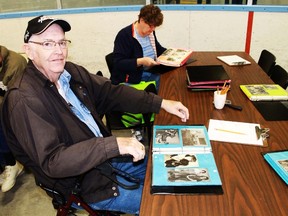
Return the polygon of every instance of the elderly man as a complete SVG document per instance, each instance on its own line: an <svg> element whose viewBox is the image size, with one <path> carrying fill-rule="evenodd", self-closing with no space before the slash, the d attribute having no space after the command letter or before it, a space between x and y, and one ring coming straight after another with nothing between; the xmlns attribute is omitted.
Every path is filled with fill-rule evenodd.
<svg viewBox="0 0 288 216"><path fill-rule="evenodd" d="M146 167L145 147L133 137L116 137L111 135L99 117L106 112L115 111L126 111L134 113L145 112L151 112L158 113L161 108L177 116L184 122L189 118L188 109L180 102L163 99L156 95L134 89L124 85L112 85L109 79L89 73L85 68L70 62L66 62L70 42L65 36L65 32L70 31L71 27L67 21L44 16L39 16L29 21L24 37L24 49L29 59L28 64L22 76L9 88L3 103L2 120L8 143L16 157L20 162L31 169L35 176L37 182L53 187L68 196L73 188L77 177L83 176L81 184L81 196L93 209L102 209L137 214L139 210ZM96 168L108 162L117 169L125 172L140 180L141 184L138 189L130 190L121 187L118 183L124 179L114 174L107 176L102 173ZM121 155L129 155L133 156L133 161L121 160Z"/></svg>

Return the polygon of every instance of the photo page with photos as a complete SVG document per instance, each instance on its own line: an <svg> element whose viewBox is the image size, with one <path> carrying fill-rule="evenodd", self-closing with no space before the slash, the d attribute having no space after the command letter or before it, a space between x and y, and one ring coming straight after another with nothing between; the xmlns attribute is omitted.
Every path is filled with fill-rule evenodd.
<svg viewBox="0 0 288 216"><path fill-rule="evenodd" d="M182 152L192 150L195 152L211 151L211 146L205 126L181 126L177 125L173 126L169 125L170 126L156 126L155 124L153 133L154 137L153 141L153 152Z"/></svg>
<svg viewBox="0 0 288 216"><path fill-rule="evenodd" d="M153 133L152 176L151 194L181 194L208 193L221 194L223 193L221 180L218 171L212 151L206 127L204 126L169 125L165 126L161 125L154 125Z"/></svg>
<svg viewBox="0 0 288 216"><path fill-rule="evenodd" d="M185 64L191 56L192 54L192 50L187 49L173 48L169 48L163 52L157 59L157 63L158 62L163 65L174 67L179 67Z"/></svg>

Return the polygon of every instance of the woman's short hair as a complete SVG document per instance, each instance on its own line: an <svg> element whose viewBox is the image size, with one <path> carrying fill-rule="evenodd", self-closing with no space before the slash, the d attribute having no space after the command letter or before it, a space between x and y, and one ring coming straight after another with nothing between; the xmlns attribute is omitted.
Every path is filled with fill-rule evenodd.
<svg viewBox="0 0 288 216"><path fill-rule="evenodd" d="M152 4L148 4L150 5L145 5L145 6L141 8L140 13L138 16L138 21L139 23L141 18L149 25L156 27L160 26L163 22L163 15L160 8L159 7Z"/></svg>

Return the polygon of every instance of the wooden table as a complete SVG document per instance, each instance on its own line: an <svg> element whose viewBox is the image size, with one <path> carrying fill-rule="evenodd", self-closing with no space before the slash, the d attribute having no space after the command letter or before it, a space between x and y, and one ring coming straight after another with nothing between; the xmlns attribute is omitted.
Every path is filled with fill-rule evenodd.
<svg viewBox="0 0 288 216"><path fill-rule="evenodd" d="M188 123L182 123L178 118L171 115L162 110L156 117L154 124L164 125L175 124L205 124L208 130L208 123L209 119L214 119L258 123L263 127L270 128L269 146L265 148L239 144L211 141L214 155L223 185L224 195L151 195L150 191L151 181L151 153L148 165L140 212L140 216L194 216L198 215L211 216L209 215L222 216L243 215L264 216L269 215L273 216L288 215L288 188L280 178L266 163L262 157L261 152L276 150L288 149L288 121L266 121L242 92L239 87L240 84L254 84L273 83L270 79L250 56L243 52L196 52L192 55L197 61L189 65L203 65L222 64L232 80L231 85L231 90L227 96L234 104L243 106L243 111L238 111L225 106L223 110L217 110L212 106L213 94L211 91L207 92L192 92L186 89L186 84L185 67L178 68L161 76L159 95L166 99L179 100L189 108L190 116ZM252 63L251 65L232 67L225 64L216 59L216 56L223 55L230 55L236 54L246 59Z"/></svg>

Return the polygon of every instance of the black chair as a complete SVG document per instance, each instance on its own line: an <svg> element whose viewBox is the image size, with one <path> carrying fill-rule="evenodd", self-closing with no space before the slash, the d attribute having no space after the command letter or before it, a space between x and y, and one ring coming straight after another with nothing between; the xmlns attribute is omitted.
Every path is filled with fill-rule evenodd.
<svg viewBox="0 0 288 216"><path fill-rule="evenodd" d="M153 120L152 122L150 117L154 114L152 113L143 113L142 116L144 120L144 123L134 124L136 125L130 126L128 127L124 125L122 121L122 117L123 113L119 112L113 112L105 114L106 121L106 125L110 132L113 130L135 129L143 128L145 133L147 130L148 145L151 139L152 135ZM105 57L106 62L110 73L111 74L113 67L113 53L108 53ZM155 85L151 84L145 89L145 91L150 92L157 94L156 88Z"/></svg>
<svg viewBox="0 0 288 216"><path fill-rule="evenodd" d="M108 69L110 73L110 76L112 74L113 64L113 52L110 53L105 56L106 63L108 67Z"/></svg>
<svg viewBox="0 0 288 216"><path fill-rule="evenodd" d="M269 51L265 49L261 52L258 62L258 65L263 69L268 76L272 75L271 74L271 70L272 68L276 63L276 57Z"/></svg>
<svg viewBox="0 0 288 216"><path fill-rule="evenodd" d="M275 65L273 68L272 66L270 78L272 79L274 83L279 84L282 88L286 89L288 85L288 74L286 70L284 68L279 65Z"/></svg>

